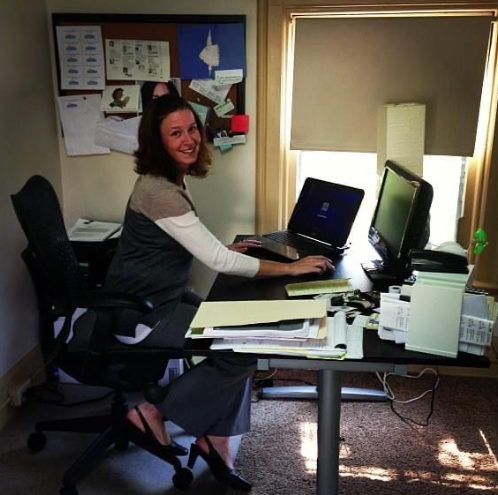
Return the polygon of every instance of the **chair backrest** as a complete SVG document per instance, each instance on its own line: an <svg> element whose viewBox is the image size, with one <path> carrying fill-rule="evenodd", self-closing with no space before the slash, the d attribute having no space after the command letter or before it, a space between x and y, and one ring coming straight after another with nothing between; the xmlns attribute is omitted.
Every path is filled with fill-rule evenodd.
<svg viewBox="0 0 498 495"><path fill-rule="evenodd" d="M60 205L55 192L49 181L39 175L35 175L29 179L22 189L11 197L15 212L22 228L28 240L29 248L36 259L38 275L45 279L41 282L45 287L49 287L65 308L66 314L70 314L75 309L76 299L83 286L79 265L68 237L64 223Z"/></svg>
<svg viewBox="0 0 498 495"><path fill-rule="evenodd" d="M59 367L71 376L84 383L132 390L141 388L160 379L168 363L166 351L159 349L141 349L134 346L119 345L113 340L113 348L107 348L108 338L111 334L114 307L108 304L88 312L73 325L74 335L69 344L65 345L71 326L71 318L78 302L82 303L81 295L85 292L85 285L77 260L66 231L59 202L51 184L42 176L32 176L22 189L11 197L16 214L28 240L28 247L23 254L37 291L40 308L50 306L48 317L54 317L53 305L59 306L56 316L65 316L64 326L57 339L53 339L53 327L49 324L46 329L51 335L41 337L47 339L46 363L55 359ZM153 395L158 396L157 390Z"/></svg>

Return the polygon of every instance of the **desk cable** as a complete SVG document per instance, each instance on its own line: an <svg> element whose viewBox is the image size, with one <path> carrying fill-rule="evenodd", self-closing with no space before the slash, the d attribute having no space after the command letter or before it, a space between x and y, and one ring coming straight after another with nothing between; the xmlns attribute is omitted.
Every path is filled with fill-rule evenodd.
<svg viewBox="0 0 498 495"><path fill-rule="evenodd" d="M393 373L384 373L381 375L378 371L376 375L380 382L387 397L390 401L391 410L405 423L420 426L428 426L430 418L433 414L434 408L435 392L439 384L440 379L437 371L431 368L425 368L417 375L397 375ZM433 386L416 397L404 400L397 399L391 386L388 382L388 378L391 376L399 376L410 379L420 379L427 371L435 375ZM420 422L403 415L395 409L395 404L410 404L423 398L431 393L430 410L424 422Z"/></svg>

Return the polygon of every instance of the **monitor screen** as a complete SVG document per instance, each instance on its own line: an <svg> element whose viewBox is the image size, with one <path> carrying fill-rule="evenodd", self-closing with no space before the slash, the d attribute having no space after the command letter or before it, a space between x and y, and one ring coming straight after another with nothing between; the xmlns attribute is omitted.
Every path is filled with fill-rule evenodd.
<svg viewBox="0 0 498 495"><path fill-rule="evenodd" d="M337 184L310 177L306 179L288 225L288 230L295 233L302 234L337 247L345 245L364 196L364 190L344 185Z"/></svg>
<svg viewBox="0 0 498 495"><path fill-rule="evenodd" d="M369 240L381 258L381 263L376 265L376 270L388 274L392 274L394 278L406 276L405 271L409 263L408 254L411 249L420 248L427 242L429 213L433 195L433 190L431 185L412 172L394 162L388 161L385 166L377 203L369 231Z"/></svg>

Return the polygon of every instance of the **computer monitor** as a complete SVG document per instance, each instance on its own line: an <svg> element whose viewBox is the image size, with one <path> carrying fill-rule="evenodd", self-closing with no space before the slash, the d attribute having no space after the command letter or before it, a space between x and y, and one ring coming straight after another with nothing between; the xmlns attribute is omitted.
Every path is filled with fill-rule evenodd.
<svg viewBox="0 0 498 495"><path fill-rule="evenodd" d="M428 240L428 226L430 209L433 197L433 189L431 185L415 174L402 166L391 161L386 161L377 203L369 230L368 239L381 259L361 264L368 276L374 280L383 279L401 279L408 275L409 258L408 254L411 249L423 248Z"/></svg>

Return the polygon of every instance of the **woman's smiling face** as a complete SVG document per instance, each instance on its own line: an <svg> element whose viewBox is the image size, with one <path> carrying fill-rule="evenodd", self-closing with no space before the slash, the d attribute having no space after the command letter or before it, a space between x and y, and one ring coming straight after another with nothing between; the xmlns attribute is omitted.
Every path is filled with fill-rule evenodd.
<svg viewBox="0 0 498 495"><path fill-rule="evenodd" d="M193 113L189 110L185 109L181 109L170 114L161 122L160 131L163 145L166 151L177 166L182 179L187 174L189 169L197 160L201 138Z"/></svg>

